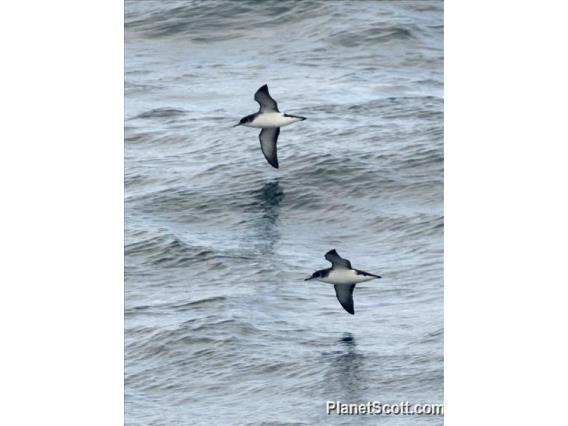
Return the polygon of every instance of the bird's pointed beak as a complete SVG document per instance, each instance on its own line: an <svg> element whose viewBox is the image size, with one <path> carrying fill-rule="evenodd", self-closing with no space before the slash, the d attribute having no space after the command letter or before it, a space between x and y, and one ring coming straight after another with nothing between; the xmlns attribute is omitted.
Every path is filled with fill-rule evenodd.
<svg viewBox="0 0 568 426"><path fill-rule="evenodd" d="M241 125L241 123L238 123L234 125L231 127L236 127Z"/></svg>
<svg viewBox="0 0 568 426"><path fill-rule="evenodd" d="M313 279L313 277L308 277L304 279L304 281L308 281Z"/></svg>

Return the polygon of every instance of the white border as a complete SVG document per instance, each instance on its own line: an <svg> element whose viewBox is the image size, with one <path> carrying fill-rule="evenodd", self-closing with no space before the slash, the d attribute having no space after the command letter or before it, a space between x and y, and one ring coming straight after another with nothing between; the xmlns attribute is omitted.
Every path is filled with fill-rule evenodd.
<svg viewBox="0 0 568 426"><path fill-rule="evenodd" d="M564 2L544 1L464 1L448 0L445 5L445 309L445 420L451 425L556 424L562 417L566 399L567 360L566 337L567 272L568 168L567 106L567 7Z"/></svg>
<svg viewBox="0 0 568 426"><path fill-rule="evenodd" d="M0 161L2 246L0 275L0 317L2 345L0 367L0 425L121 425L123 420L123 6L121 1L87 2L49 1L2 2L0 36L2 45L0 134Z"/></svg>

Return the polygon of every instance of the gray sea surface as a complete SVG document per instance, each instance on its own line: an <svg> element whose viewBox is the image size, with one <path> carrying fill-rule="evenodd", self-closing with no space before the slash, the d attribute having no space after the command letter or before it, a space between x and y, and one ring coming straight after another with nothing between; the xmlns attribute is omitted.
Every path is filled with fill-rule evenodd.
<svg viewBox="0 0 568 426"><path fill-rule="evenodd" d="M127 425L208 425L417 424L440 425L443 416L341 416L325 414L326 400L443 403L443 5L441 1L305 1L301 2L125 1L125 416ZM280 170L269 167L260 150L257 129L231 126L258 109L253 93L266 82L281 111L307 117L305 121L282 128L278 144ZM350 315L340 307L331 284L303 280L315 270L329 267L322 256L333 247L356 267L383 277L357 286L354 295L356 315Z"/></svg>

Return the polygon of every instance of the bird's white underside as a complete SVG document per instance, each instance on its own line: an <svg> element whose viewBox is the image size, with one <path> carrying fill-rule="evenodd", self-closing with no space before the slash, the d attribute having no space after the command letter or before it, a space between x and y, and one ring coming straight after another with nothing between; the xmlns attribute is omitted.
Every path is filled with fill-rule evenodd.
<svg viewBox="0 0 568 426"><path fill-rule="evenodd" d="M349 285L369 281L375 278L371 276L358 275L354 270L343 268L338 268L330 271L329 275L324 278L316 278L320 281L331 284L338 285Z"/></svg>
<svg viewBox="0 0 568 426"><path fill-rule="evenodd" d="M283 113L277 112L268 112L266 113L262 113L255 117L253 121L249 123L243 124L248 127L259 128L271 128L282 127L301 120L296 117L286 117Z"/></svg>

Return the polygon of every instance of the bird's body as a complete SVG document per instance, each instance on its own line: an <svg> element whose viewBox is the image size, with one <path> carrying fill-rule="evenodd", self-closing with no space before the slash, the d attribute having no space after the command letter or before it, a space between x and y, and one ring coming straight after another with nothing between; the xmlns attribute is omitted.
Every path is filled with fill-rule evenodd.
<svg viewBox="0 0 568 426"><path fill-rule="evenodd" d="M351 314L354 314L353 292L356 284L372 280L377 278L381 278L380 276L352 268L350 261L339 256L335 249L326 253L325 258L332 263L332 267L314 272L311 277L307 278L306 281L313 279L334 285L337 298L344 309Z"/></svg>
<svg viewBox="0 0 568 426"><path fill-rule="evenodd" d="M367 275L361 271L353 269L339 268L336 269L330 268L325 275L318 279L319 281L330 284L339 285L347 285L356 284L372 280L377 277L372 275Z"/></svg>
<svg viewBox="0 0 568 426"><path fill-rule="evenodd" d="M298 121L301 121L305 118L286 114L279 112L268 112L264 113L258 113L252 115L252 121L243 123L244 126L256 128L270 128L283 127Z"/></svg>
<svg viewBox="0 0 568 426"><path fill-rule="evenodd" d="M259 136L262 151L266 159L273 167L278 168L277 150L276 146L281 127L286 126L295 122L306 120L302 117L279 112L276 101L269 94L267 85L263 85L255 94L254 98L259 104L261 109L256 113L243 117L236 126L242 125L248 127L259 128L263 129Z"/></svg>

